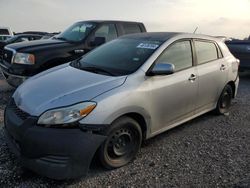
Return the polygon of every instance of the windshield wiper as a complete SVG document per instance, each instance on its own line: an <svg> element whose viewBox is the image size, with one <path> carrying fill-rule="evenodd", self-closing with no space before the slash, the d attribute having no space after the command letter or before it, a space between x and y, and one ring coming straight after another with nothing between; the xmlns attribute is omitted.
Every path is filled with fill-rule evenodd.
<svg viewBox="0 0 250 188"><path fill-rule="evenodd" d="M79 69L85 70L91 72L98 73L99 72L103 72L111 76L116 76L112 73L111 72L99 67L87 66L86 67L82 67Z"/></svg>

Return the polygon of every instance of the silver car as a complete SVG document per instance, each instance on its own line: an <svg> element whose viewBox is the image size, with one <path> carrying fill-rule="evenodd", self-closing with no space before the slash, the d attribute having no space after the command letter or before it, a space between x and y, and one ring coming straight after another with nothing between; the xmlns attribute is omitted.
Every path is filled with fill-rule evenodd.
<svg viewBox="0 0 250 188"><path fill-rule="evenodd" d="M98 156L102 164L109 169L117 168L127 164L135 157L143 141L181 124L200 115L213 110L218 114L228 113L231 101L236 95L239 81L238 74L239 61L231 54L225 44L219 39L200 35L176 33L145 33L125 36L110 42L89 53L80 59L48 70L29 79L17 89L5 111L5 129L9 146L21 159L24 166L44 176L57 179L72 178L85 175L94 155Z"/></svg>

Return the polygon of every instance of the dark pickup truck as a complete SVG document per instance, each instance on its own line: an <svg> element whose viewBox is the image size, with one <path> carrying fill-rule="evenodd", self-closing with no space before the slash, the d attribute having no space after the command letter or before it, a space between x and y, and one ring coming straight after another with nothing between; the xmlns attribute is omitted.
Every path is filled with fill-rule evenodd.
<svg viewBox="0 0 250 188"><path fill-rule="evenodd" d="M48 40L31 41L8 45L4 49L2 56L2 60L0 60L0 67L4 76L9 84L16 87L22 83L25 79L38 73L53 67L79 58L96 47L106 42L108 42L122 35L134 33L146 32L145 26L141 23L137 22L113 21L82 21L74 24L58 35Z"/></svg>
<svg viewBox="0 0 250 188"><path fill-rule="evenodd" d="M231 52L234 56L240 60L240 65L239 69L242 70L250 70L250 40L233 40L231 41L227 41L225 42Z"/></svg>

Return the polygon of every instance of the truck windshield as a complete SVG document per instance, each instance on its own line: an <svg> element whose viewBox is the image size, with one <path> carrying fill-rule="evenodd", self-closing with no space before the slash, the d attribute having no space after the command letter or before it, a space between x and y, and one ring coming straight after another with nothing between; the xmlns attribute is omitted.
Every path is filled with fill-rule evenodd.
<svg viewBox="0 0 250 188"><path fill-rule="evenodd" d="M79 22L74 24L67 29L56 37L55 38L57 39L69 41L74 42L78 42L83 40L96 26L96 24L95 23L87 22Z"/></svg>
<svg viewBox="0 0 250 188"><path fill-rule="evenodd" d="M127 38L120 38L122 39L117 39L103 45L97 48L81 58L80 60L72 62L71 66L84 70L92 72L114 76L128 75L136 71L139 67L143 65L145 61L149 58L162 43L163 42L157 41L149 41Z"/></svg>

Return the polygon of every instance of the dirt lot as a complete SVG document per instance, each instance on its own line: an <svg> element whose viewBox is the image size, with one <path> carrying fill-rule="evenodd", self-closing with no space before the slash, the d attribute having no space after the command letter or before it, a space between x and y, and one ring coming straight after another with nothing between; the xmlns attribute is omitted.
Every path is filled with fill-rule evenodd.
<svg viewBox="0 0 250 188"><path fill-rule="evenodd" d="M241 77L238 95L234 102L229 116L216 116L211 113L202 116L145 142L138 156L133 162L126 166L117 170L109 171L103 169L98 162L94 162L88 175L84 178L71 181L55 181L41 177L21 167L14 156L9 151L3 137L2 124L0 127L0 187L68 187L250 187L250 74L244 74ZM0 79L0 125L3 121L3 110L6 103L13 90L6 92L9 88Z"/></svg>

